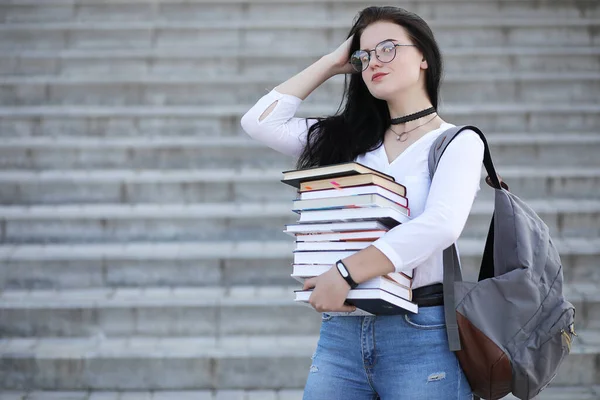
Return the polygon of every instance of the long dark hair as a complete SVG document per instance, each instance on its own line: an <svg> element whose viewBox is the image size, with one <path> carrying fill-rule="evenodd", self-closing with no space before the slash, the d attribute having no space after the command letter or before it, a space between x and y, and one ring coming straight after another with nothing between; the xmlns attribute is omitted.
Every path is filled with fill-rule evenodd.
<svg viewBox="0 0 600 400"><path fill-rule="evenodd" d="M360 74L351 74L349 79L345 76L343 97L338 110L335 115L323 118L317 118L318 122L312 125L308 131L307 142L295 166L300 169L352 161L356 156L375 149L382 144L385 132L390 125L391 119L386 101L375 98L371 95ZM437 109L438 103L440 82L442 74L442 58L438 45L428 24L417 15L401 8L391 6L377 7L373 6L364 9L357 14L347 38L354 35L351 45L350 53L360 48L360 37L367 26L377 21L387 21L395 23L403 27L413 42L422 53L428 64L425 81L426 91L433 106Z"/></svg>

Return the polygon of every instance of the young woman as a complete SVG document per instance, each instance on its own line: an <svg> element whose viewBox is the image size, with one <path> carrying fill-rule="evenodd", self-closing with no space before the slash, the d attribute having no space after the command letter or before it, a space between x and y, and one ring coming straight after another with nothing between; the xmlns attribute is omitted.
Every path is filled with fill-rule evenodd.
<svg viewBox="0 0 600 400"><path fill-rule="evenodd" d="M350 279L345 279L337 268L306 281L304 289L314 288L309 303L323 315L319 340L304 392L304 398L311 400L397 400L433 400L472 399L471 389L453 352L449 351L444 322L442 291L442 251L457 240L465 224L479 187L484 147L480 138L472 131L462 132L446 149L433 179L429 179L428 156L430 146L439 135L452 126L437 114L442 63L439 48L428 25L417 15L395 7L369 7L360 12L345 42L334 51L326 55L261 98L242 118L242 127L250 136L287 155L298 157L297 167L302 168L343 162L356 161L390 175L406 187L411 211L411 220L392 229L370 246L342 260ZM354 310L344 302L352 285L390 272L412 271L415 301L420 305L418 314L387 316L331 316L328 312ZM299 104L324 81L337 74L351 74L344 91L344 108L336 115L319 119L306 119L294 117Z"/></svg>

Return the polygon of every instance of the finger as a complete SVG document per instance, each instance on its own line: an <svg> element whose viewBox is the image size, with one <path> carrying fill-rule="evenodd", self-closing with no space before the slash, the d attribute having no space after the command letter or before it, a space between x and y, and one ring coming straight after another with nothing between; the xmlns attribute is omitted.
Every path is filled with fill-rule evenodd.
<svg viewBox="0 0 600 400"><path fill-rule="evenodd" d="M318 312L325 312L325 308L319 305L314 302L311 302L310 305Z"/></svg>
<svg viewBox="0 0 600 400"><path fill-rule="evenodd" d="M303 290L308 290L314 288L316 284L316 277L314 278L309 278L304 281Z"/></svg>

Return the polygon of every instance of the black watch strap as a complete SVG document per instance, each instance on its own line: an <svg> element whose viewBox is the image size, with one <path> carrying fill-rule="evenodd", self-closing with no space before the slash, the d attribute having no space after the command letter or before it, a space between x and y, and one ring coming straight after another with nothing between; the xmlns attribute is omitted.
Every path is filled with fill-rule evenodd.
<svg viewBox="0 0 600 400"><path fill-rule="evenodd" d="M353 279L344 263L343 264L342 260L338 260L335 264L336 269L337 269L340 274L349 285L351 289L357 288L358 284Z"/></svg>

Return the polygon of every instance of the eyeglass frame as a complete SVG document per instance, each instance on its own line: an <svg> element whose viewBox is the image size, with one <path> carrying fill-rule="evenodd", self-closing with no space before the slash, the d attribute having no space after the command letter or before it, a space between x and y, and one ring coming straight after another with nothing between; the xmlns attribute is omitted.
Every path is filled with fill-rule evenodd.
<svg viewBox="0 0 600 400"><path fill-rule="evenodd" d="M351 61L347 62L352 65L356 73L361 73L365 71L368 67L372 58L371 55L372 52L375 52L375 56L380 62L384 63L388 63L394 60L396 56L396 47L418 47L413 44L403 44L393 43L393 39L386 39L376 44L375 48L368 50L364 50L360 49L355 51L350 55L350 60L356 52L363 51L367 53L369 58L365 68L364 67L361 71L357 71ZM389 61L383 61L378 58L376 50L378 48L376 47L385 42L391 42L394 46L394 54L393 58Z"/></svg>

